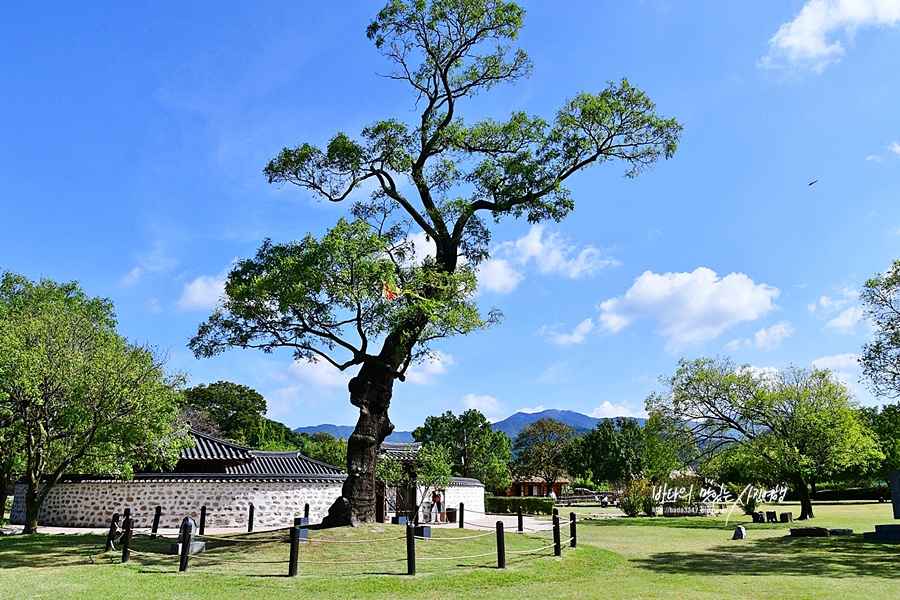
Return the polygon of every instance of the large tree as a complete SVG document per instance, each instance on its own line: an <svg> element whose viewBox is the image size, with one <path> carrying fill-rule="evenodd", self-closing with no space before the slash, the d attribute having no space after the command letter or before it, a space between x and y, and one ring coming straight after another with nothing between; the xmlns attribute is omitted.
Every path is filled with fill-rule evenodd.
<svg viewBox="0 0 900 600"><path fill-rule="evenodd" d="M450 411L438 416L428 416L423 426L415 429L412 433L415 440L426 443L442 445L450 451L453 476L478 478L489 490L506 489L511 482L510 467L512 460L511 442L504 432L494 430L490 423L482 413L474 409L470 409L457 416Z"/></svg>
<svg viewBox="0 0 900 600"><path fill-rule="evenodd" d="M165 373L162 358L151 348L133 345L117 334L112 304L106 299L88 297L75 283L58 284L45 279L37 283L7 272L0 282L0 414L10 415L13 428L20 432L20 448L5 447L3 453L19 451L24 455L25 495L25 533L35 533L39 508L54 484L67 472L109 473L129 477L135 469L173 465L184 442L177 425L182 377Z"/></svg>
<svg viewBox="0 0 900 600"><path fill-rule="evenodd" d="M297 360L323 360L340 369L359 369L349 384L350 402L359 408L359 421L348 442L348 478L333 511L340 523L375 520L375 458L380 443L393 429L388 414L395 379L403 380L407 367L428 354L431 343L442 337L473 331L498 320L495 311L482 318L472 300L476 290L474 270L488 255L491 220L525 217L530 223L563 219L575 205L564 183L572 175L590 165L618 159L626 164L626 177L634 177L658 159L674 154L682 127L673 120L657 116L653 102L626 80L610 84L598 94L580 93L564 103L551 121L516 111L505 121L464 121L460 110L466 100L499 84L512 83L529 75L532 65L525 52L508 47L522 25L524 10L512 3L495 0L393 0L378 13L366 33L394 68L386 76L409 85L413 91L417 116L409 123L399 119L379 120L364 128L357 140L338 132L323 149L307 143L285 149L264 168L270 183L297 185L330 202L342 202L365 184L372 197L353 204L354 223L342 221L319 241L311 236L292 244L265 243L255 258L240 262L227 279L223 305L200 329L190 346L198 356L209 356L230 347L271 349L291 347ZM410 240L413 232L423 233L434 245L433 255L419 261L411 251Z"/></svg>
<svg viewBox="0 0 900 600"><path fill-rule="evenodd" d="M701 458L709 458L722 451L735 452L736 445L744 458L754 457L754 464L762 463L768 470L765 477L790 481L801 501L801 519L813 518L814 514L808 486L809 477L836 473L855 465L873 463L882 457L875 439L858 417L855 405L847 388L827 370L791 367L775 372L737 366L728 358L701 358L691 361L682 359L674 376L663 379L668 388L668 394L651 396L647 402L647 410L683 424L700 449Z"/></svg>
<svg viewBox="0 0 900 600"><path fill-rule="evenodd" d="M551 486L567 472L567 460L575 435L574 428L560 421L548 418L541 418L526 426L518 433L513 445L513 451L515 456L514 467L518 477L529 477L538 476L544 479L547 485Z"/></svg>
<svg viewBox="0 0 900 600"><path fill-rule="evenodd" d="M860 360L864 376L868 379L871 389L876 395L894 398L900 397L900 260L895 260L890 268L883 274L878 274L865 282L863 290L860 294L864 315L875 330L872 339L863 346L863 353Z"/></svg>

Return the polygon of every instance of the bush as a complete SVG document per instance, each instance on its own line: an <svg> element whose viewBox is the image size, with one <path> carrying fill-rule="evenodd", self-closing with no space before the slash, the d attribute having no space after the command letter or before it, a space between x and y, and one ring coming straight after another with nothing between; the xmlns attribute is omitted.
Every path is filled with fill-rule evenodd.
<svg viewBox="0 0 900 600"><path fill-rule="evenodd" d="M516 513L519 506L522 506L524 513L537 515L552 514L554 503L552 499L548 498L532 496L533 497L524 497L515 496L511 497L497 497L485 498L485 509L488 514Z"/></svg>
<svg viewBox="0 0 900 600"><path fill-rule="evenodd" d="M740 504L745 515L751 515L757 512L758 504L758 499L754 496L744 497Z"/></svg>
<svg viewBox="0 0 900 600"><path fill-rule="evenodd" d="M621 484L617 492L620 504L620 508L628 517L635 517L642 512L648 516L654 516L656 507L652 494L652 487L648 481L643 479L636 479L627 481Z"/></svg>

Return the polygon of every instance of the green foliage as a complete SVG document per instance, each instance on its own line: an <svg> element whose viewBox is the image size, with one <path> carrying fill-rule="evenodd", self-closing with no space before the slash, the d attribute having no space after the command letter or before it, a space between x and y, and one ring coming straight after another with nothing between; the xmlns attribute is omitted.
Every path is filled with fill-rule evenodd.
<svg viewBox="0 0 900 600"><path fill-rule="evenodd" d="M266 411L266 403L263 396L247 386L225 381L219 381L208 385L203 384L184 390L184 398L185 408L207 413L226 437L238 444L247 444L250 437L259 435L254 432L260 428L262 416Z"/></svg>
<svg viewBox="0 0 900 600"><path fill-rule="evenodd" d="M755 496L751 495L746 495L741 498L740 503L742 510L745 515L751 515L757 511L758 505L758 500Z"/></svg>
<svg viewBox="0 0 900 600"><path fill-rule="evenodd" d="M341 468L346 468L347 458L347 441L343 438L336 438L332 435L326 432L316 432L312 434L300 434L303 440L303 442L300 448L301 453L315 460Z"/></svg>
<svg viewBox="0 0 900 600"><path fill-rule="evenodd" d="M524 514L537 515L547 515L552 514L555 502L549 498L534 496L514 496L510 497L502 496L485 497L485 512L489 514L498 514L517 513L519 505L521 506Z"/></svg>
<svg viewBox="0 0 900 600"><path fill-rule="evenodd" d="M449 450L452 462L453 476L478 478L488 489L506 489L511 483L510 465L512 461L511 443L507 435L500 431L495 431L484 415L475 409L469 409L456 417L450 410L440 416L428 416L423 426L415 429L412 433L415 440L429 444L440 444Z"/></svg>
<svg viewBox="0 0 900 600"><path fill-rule="evenodd" d="M844 479L854 483L870 484L874 478L885 482L889 481L889 470L900 470L900 404L886 404L881 407L868 407L860 408L859 417L874 434L885 458L869 469L846 472Z"/></svg>
<svg viewBox="0 0 900 600"><path fill-rule="evenodd" d="M376 462L375 479L390 488L407 489L416 491L421 500L420 504L410 511L407 515L411 519L421 507L421 503L428 499L428 491L434 489L444 489L450 485L452 478L450 452L440 444L423 444L411 464L406 464L391 455L379 455Z"/></svg>
<svg viewBox="0 0 900 600"><path fill-rule="evenodd" d="M88 297L74 282L61 285L47 279L36 283L11 273L5 273L0 281L0 417L6 421L6 441L17 441L21 447L3 450L25 454L24 471L29 488L26 497L26 532L33 532L37 524L37 511L47 494L63 473L110 473L130 477L136 468L154 468L174 465L183 442L177 424L182 376L166 374L163 367L164 360L151 348L132 345L116 333L113 306L108 300ZM20 432L11 438L9 429Z"/></svg>
<svg viewBox="0 0 900 600"><path fill-rule="evenodd" d="M860 295L864 315L875 330L872 339L863 346L860 364L873 392L879 396L900 397L900 260L894 260L891 267L883 274L878 274L865 282L863 290Z"/></svg>
<svg viewBox="0 0 900 600"><path fill-rule="evenodd" d="M515 439L513 450L515 455L514 468L518 476L541 476L549 486L566 473L566 459L570 451L569 449L574 437L574 429L559 421L548 418L541 418L523 428Z"/></svg>
<svg viewBox="0 0 900 600"><path fill-rule="evenodd" d="M724 462L729 467L741 466L751 469L743 475L746 480L758 477L763 463L773 478L791 481L800 494L804 518L813 516L806 482L812 477L821 480L854 466L873 465L883 457L870 431L860 420L847 388L826 370L791 367L774 373L735 366L729 359L680 360L677 374L664 380L669 388L668 395L648 398L647 412L663 414L670 422L683 423L685 430L702 450L702 458L708 459L723 451L731 452Z"/></svg>
<svg viewBox="0 0 900 600"><path fill-rule="evenodd" d="M635 517L643 512L648 516L654 516L655 512L655 503L653 497L653 492L652 485L647 479L631 479L620 482L617 486L616 492L619 502L620 509L629 517Z"/></svg>

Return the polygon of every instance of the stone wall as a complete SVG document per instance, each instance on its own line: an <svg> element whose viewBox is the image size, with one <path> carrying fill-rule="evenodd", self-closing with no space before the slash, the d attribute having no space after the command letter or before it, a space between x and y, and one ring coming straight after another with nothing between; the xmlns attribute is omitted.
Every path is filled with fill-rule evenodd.
<svg viewBox="0 0 900 600"><path fill-rule="evenodd" d="M485 514L484 493L484 486L479 483L472 483L458 484L454 483L446 489L444 495L446 508L458 508L459 503L464 503L466 513L475 518L481 517Z"/></svg>
<svg viewBox="0 0 900 600"><path fill-rule="evenodd" d="M320 522L335 499L340 496L342 482L314 483L291 481L185 481L136 480L128 482L88 481L62 482L55 485L41 506L38 517L39 524L44 526L95 527L107 526L113 513L122 514L125 508L130 508L136 527L151 527L156 505L162 507L160 527L177 527L186 515L199 520L201 506L207 505L206 527L246 527L250 503L254 504L254 526L291 526L295 516L302 516L305 503L310 504L310 523ZM18 484L10 517L12 524L23 524L25 515L24 506L25 486Z"/></svg>

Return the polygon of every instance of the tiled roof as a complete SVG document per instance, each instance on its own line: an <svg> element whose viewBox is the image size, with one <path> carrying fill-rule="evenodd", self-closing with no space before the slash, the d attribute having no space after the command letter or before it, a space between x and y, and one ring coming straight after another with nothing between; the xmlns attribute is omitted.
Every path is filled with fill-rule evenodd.
<svg viewBox="0 0 900 600"><path fill-rule="evenodd" d="M303 455L299 451L278 452L250 451L251 461L247 463L226 467L225 474L244 475L292 475L315 476L329 476L344 475L344 470L310 458Z"/></svg>
<svg viewBox="0 0 900 600"><path fill-rule="evenodd" d="M422 442L405 443L391 442L382 442L379 453L402 461L411 461L415 459L417 452L422 448Z"/></svg>
<svg viewBox="0 0 900 600"><path fill-rule="evenodd" d="M249 448L210 436L191 429L188 433L195 441L195 446L191 448L186 448L181 451L180 460L210 461L218 460L231 461L248 461L252 460Z"/></svg>

